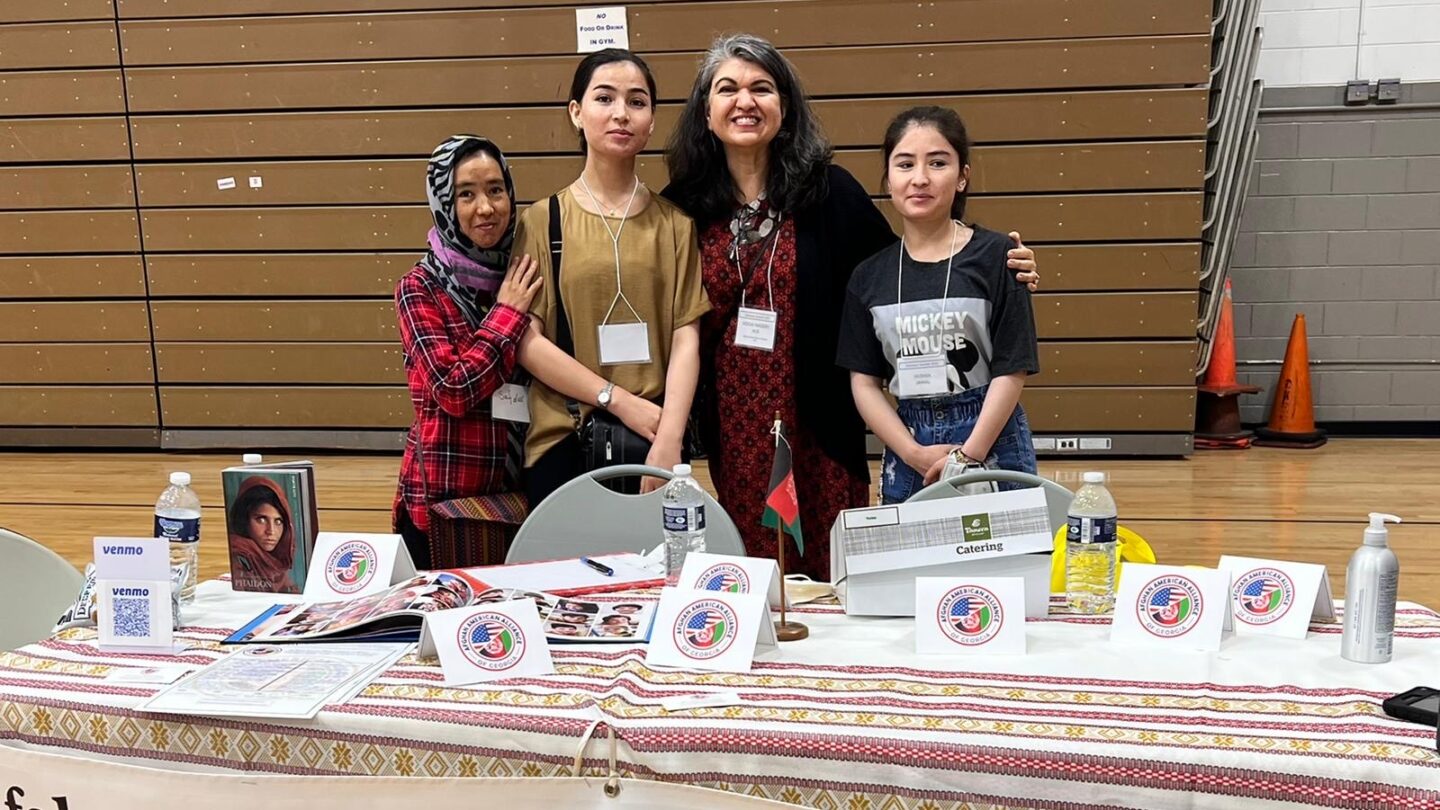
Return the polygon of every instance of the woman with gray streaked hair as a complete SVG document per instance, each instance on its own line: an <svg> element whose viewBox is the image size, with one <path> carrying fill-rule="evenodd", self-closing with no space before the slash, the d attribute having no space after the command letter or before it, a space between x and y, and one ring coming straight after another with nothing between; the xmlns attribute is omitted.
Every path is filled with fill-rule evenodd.
<svg viewBox="0 0 1440 810"><path fill-rule="evenodd" d="M702 278L713 309L701 319L701 390L698 409L714 482L722 504L734 519L751 556L775 556L775 533L760 526L773 458L772 423L779 412L791 443L802 528L812 539L790 571L829 581L829 544L823 540L839 511L871 503L864 424L854 406L847 372L834 363L847 282L857 264L897 240L889 225L853 176L832 163L832 150L809 104L795 68L770 42L750 34L719 37L706 54L665 156L671 183L661 194L677 203L694 219L700 236ZM1035 283L1033 252L1021 245L1008 256L1021 281Z"/></svg>

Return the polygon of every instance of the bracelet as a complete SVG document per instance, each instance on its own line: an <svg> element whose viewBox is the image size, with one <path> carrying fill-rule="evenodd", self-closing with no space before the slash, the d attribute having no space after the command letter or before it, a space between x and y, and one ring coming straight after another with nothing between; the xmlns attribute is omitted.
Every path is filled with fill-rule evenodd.
<svg viewBox="0 0 1440 810"><path fill-rule="evenodd" d="M956 446L950 453L951 459L963 465L976 464L982 464L970 457L964 452L961 446Z"/></svg>

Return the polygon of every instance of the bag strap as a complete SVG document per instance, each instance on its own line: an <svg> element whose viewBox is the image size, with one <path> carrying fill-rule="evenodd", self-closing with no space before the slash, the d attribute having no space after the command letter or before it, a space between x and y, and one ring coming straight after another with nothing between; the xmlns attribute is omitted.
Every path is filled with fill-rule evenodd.
<svg viewBox="0 0 1440 810"><path fill-rule="evenodd" d="M554 294L556 303L556 346L574 358L575 352L570 322L564 306L561 280L561 272L563 253L563 237L558 193L549 197L549 235ZM578 402L572 399L566 398L566 408L578 432L581 425L581 414Z"/></svg>
<svg viewBox="0 0 1440 810"><path fill-rule="evenodd" d="M549 234L551 261L554 280L554 290L557 312L557 332L556 345L568 354L574 356L574 346L570 323L565 309L560 281L563 255L563 238L558 193L549 197Z"/></svg>

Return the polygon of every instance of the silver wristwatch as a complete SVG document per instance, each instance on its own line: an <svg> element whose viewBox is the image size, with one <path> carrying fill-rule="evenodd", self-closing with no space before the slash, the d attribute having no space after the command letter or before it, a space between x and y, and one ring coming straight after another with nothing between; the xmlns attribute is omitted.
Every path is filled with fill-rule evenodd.
<svg viewBox="0 0 1440 810"><path fill-rule="evenodd" d="M616 385L612 382L608 382L597 396L597 403L600 408L608 410L613 400L613 390Z"/></svg>

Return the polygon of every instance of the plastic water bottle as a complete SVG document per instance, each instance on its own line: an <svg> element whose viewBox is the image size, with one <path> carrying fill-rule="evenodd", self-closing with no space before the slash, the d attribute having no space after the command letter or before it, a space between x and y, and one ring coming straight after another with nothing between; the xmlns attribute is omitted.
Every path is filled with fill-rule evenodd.
<svg viewBox="0 0 1440 810"><path fill-rule="evenodd" d="M687 554L691 552L702 552L706 551L705 534L705 507L704 492L699 485L691 476L691 467L687 464L679 464L673 468L674 477L663 490L663 526L665 542L666 584L672 586L676 585Z"/></svg>
<svg viewBox="0 0 1440 810"><path fill-rule="evenodd" d="M1085 472L1083 478L1084 484L1076 494L1069 509L1066 551L1066 588L1069 607L1074 612L1085 614L1111 613L1114 609L1117 538L1117 509L1113 497L1104 485L1105 475L1100 472Z"/></svg>
<svg viewBox="0 0 1440 810"><path fill-rule="evenodd" d="M180 596L182 605L193 601L198 578L198 547L200 531L201 505L200 499L190 487L191 477L188 472L172 472L169 479L170 485L162 493L155 505L154 536L168 538L170 545L170 557L172 565L188 564L188 571Z"/></svg>

